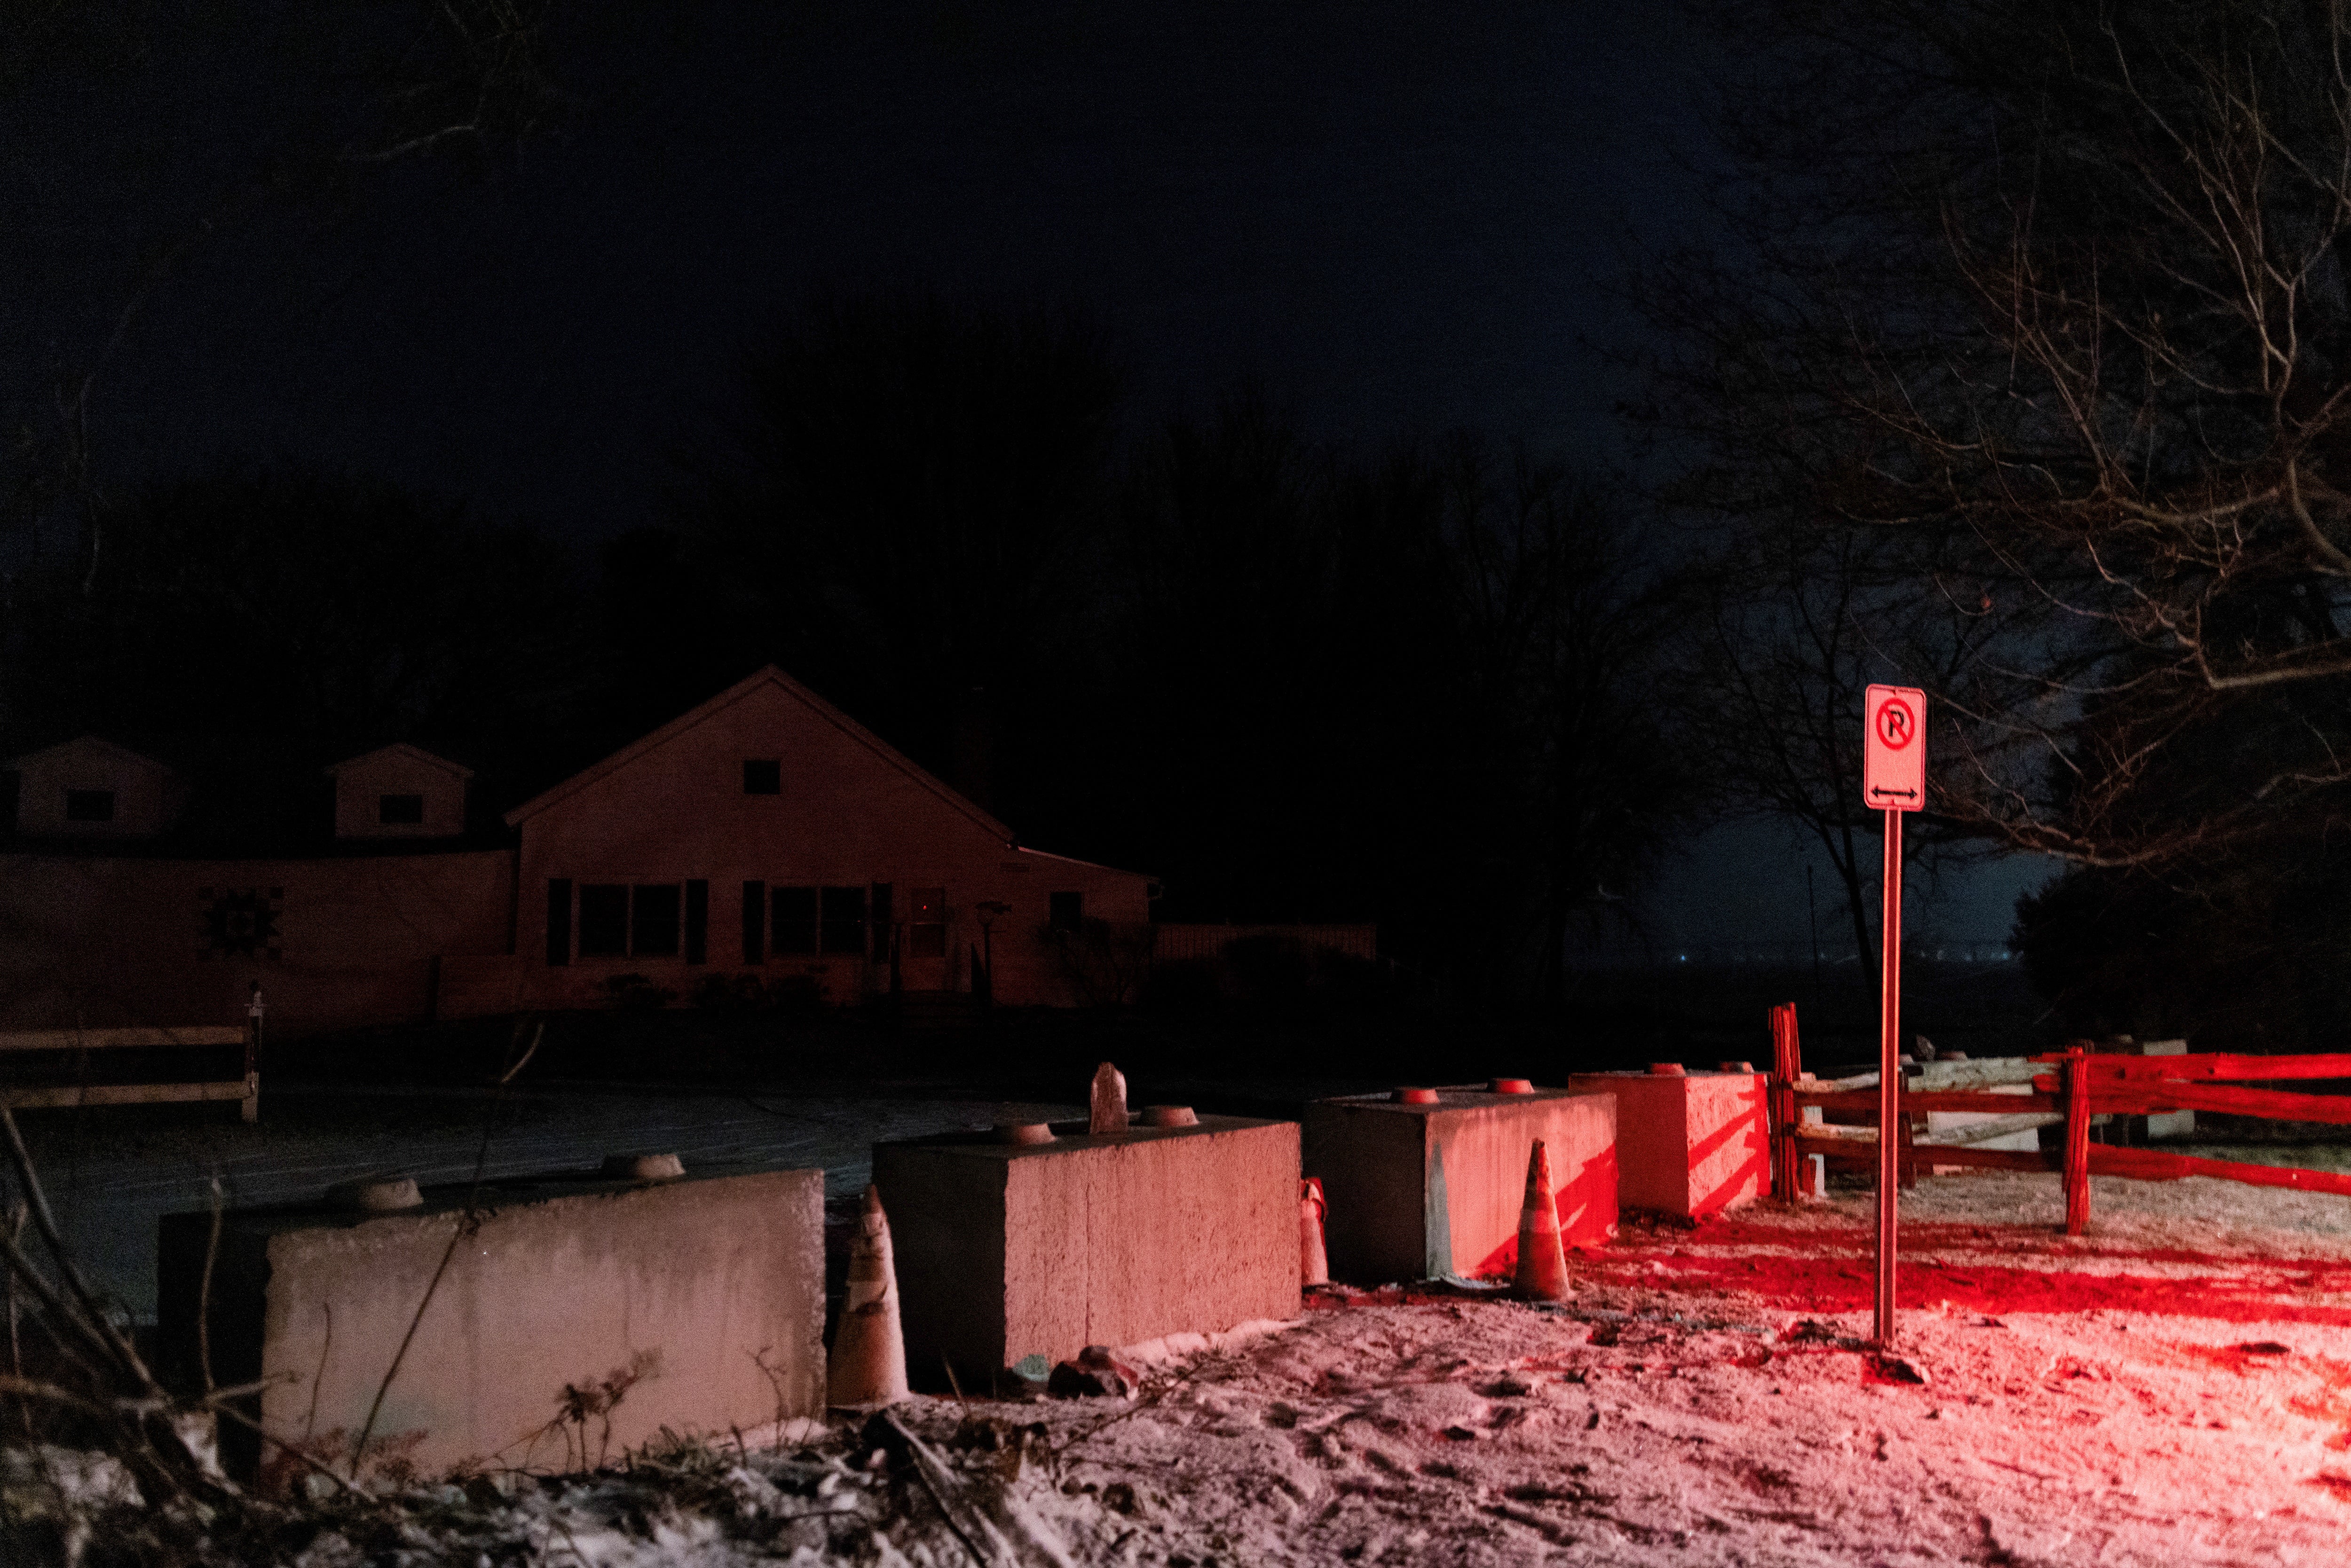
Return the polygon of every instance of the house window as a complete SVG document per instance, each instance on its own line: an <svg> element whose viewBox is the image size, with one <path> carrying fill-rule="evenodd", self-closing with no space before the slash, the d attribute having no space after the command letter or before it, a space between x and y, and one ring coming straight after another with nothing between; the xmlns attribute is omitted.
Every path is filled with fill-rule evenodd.
<svg viewBox="0 0 2351 1568"><path fill-rule="evenodd" d="M632 889L631 928L631 956L676 956L680 951L680 887L677 883L637 884Z"/></svg>
<svg viewBox="0 0 2351 1568"><path fill-rule="evenodd" d="M1055 931L1076 931L1081 928L1083 922L1083 894L1080 892L1056 892L1049 894L1049 926Z"/></svg>
<svg viewBox="0 0 2351 1568"><path fill-rule="evenodd" d="M628 952L630 888L625 884L582 884L579 891L578 951L580 956L626 956Z"/></svg>
<svg viewBox="0 0 2351 1568"><path fill-rule="evenodd" d="M408 825L422 824L424 819L424 800L423 794L401 794L386 793L379 797L379 822L387 825Z"/></svg>
<svg viewBox="0 0 2351 1568"><path fill-rule="evenodd" d="M572 882L569 879L549 879L548 883L546 950L547 961L550 966L569 965L571 956L572 911Z"/></svg>
<svg viewBox="0 0 2351 1568"><path fill-rule="evenodd" d="M109 789L70 789L65 790L65 816L67 821L83 822L107 822L115 820L115 791Z"/></svg>
<svg viewBox="0 0 2351 1568"><path fill-rule="evenodd" d="M776 887L772 896L773 918L770 937L770 952L776 956L813 956L818 952L819 890L813 887Z"/></svg>
<svg viewBox="0 0 2351 1568"><path fill-rule="evenodd" d="M862 956L865 951L866 891L862 886L826 887L820 890L820 951L829 956Z"/></svg>
<svg viewBox="0 0 2351 1568"><path fill-rule="evenodd" d="M743 882L741 908L742 960L747 966L762 963L765 954L766 883L756 880Z"/></svg>
<svg viewBox="0 0 2351 1568"><path fill-rule="evenodd" d="M745 759L743 763L743 790L747 795L780 795L780 764L778 759Z"/></svg>
<svg viewBox="0 0 2351 1568"><path fill-rule="evenodd" d="M914 889L910 894L911 908L908 927L908 952L911 956L921 958L945 957L946 949L946 910L943 888Z"/></svg>

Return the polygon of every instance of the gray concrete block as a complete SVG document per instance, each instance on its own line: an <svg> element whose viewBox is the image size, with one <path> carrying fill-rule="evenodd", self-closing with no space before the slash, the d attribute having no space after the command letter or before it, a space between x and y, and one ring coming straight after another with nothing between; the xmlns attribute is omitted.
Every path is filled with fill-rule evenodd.
<svg viewBox="0 0 2351 1568"><path fill-rule="evenodd" d="M483 1191L467 1230L465 1187L426 1189L423 1207L398 1213L340 1213L321 1207L230 1210L224 1218L206 1312L215 1384L277 1379L250 1407L269 1433L344 1469L411 1322L416 1330L374 1424L363 1469L427 1477L477 1469L568 1469L618 1457L662 1432L718 1434L821 1413L824 1391L822 1172L706 1174L654 1185L583 1176L502 1182ZM166 1364L183 1379L198 1376L196 1329L210 1216L175 1213L161 1221L158 1326ZM283 1454L225 1422L222 1447L235 1474L294 1474Z"/></svg>
<svg viewBox="0 0 2351 1568"><path fill-rule="evenodd" d="M1672 1075L1626 1071L1571 1075L1568 1085L1577 1092L1610 1093L1615 1096L1619 1198L1624 1207L1692 1219L1752 1201L1769 1190L1769 1131L1762 1074L1735 1072L1692 1072Z"/></svg>
<svg viewBox="0 0 2351 1568"><path fill-rule="evenodd" d="M1401 1104L1384 1095L1330 1099L1308 1106L1304 1134L1305 1174L1321 1178L1330 1207L1324 1228L1332 1277L1366 1284L1452 1274L1473 1278L1507 1273L1513 1266L1530 1153L1535 1139L1545 1142L1553 1172L1562 1238L1569 1247L1604 1245L1616 1231L1618 1198L1614 1105L1607 1096L1550 1089L1507 1096L1468 1088L1446 1088L1434 1103Z"/></svg>
<svg viewBox="0 0 2351 1568"><path fill-rule="evenodd" d="M1056 1124L1056 1141L1037 1145L994 1142L987 1134L957 1134L876 1145L872 1170L893 1225L911 1379L937 1387L949 1363L967 1389L990 1385L999 1373L1033 1354L1053 1363L1072 1359L1088 1344L1121 1346L1178 1333L1217 1333L1252 1320L1293 1318L1301 1308L1298 1124L1204 1114L1194 1126L1134 1127L1123 1134L1088 1134L1085 1122Z"/></svg>

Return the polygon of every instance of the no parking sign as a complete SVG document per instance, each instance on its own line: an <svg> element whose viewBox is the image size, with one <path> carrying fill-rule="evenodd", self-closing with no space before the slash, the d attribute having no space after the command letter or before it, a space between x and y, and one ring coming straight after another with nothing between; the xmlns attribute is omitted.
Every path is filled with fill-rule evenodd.
<svg viewBox="0 0 2351 1568"><path fill-rule="evenodd" d="M1926 693L1916 688L1872 685L1865 692L1864 794L1868 806L1884 810L1880 992L1881 1016L1874 1339L1881 1348L1890 1350L1895 1343L1899 1166L1902 1144L1904 1076L1899 1058L1900 974L1903 850L1902 812L1920 810L1924 800Z"/></svg>
<svg viewBox="0 0 2351 1568"><path fill-rule="evenodd" d="M1920 810L1924 800L1926 694L1920 689L1873 685L1865 690L1865 802L1873 809L1903 811Z"/></svg>

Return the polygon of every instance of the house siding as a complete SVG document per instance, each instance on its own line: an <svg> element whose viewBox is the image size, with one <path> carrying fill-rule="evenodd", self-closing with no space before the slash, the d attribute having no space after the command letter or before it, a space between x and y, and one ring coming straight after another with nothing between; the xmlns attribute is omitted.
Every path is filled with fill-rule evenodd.
<svg viewBox="0 0 2351 1568"><path fill-rule="evenodd" d="M826 1001L845 1005L889 989L888 941L899 939L901 981L909 990L970 990L974 949L993 949L997 1000L1016 1006L1080 1001L1056 947L1043 936L1051 892L1082 892L1088 915L1133 927L1148 921L1147 878L1019 849L920 772L778 683L758 683L698 722L524 817L520 824L522 998L528 1007L588 1007L610 997L613 977L632 973L686 997L706 974L807 975ZM707 961L695 966L681 953L581 955L576 902L569 962L549 963L549 885L591 886L706 883ZM893 931L870 926L862 953L769 956L775 889L871 888L890 884ZM927 889L942 893L943 952L931 958L913 952L914 894ZM777 795L745 792L745 760L778 761L782 786ZM745 963L745 939L751 929L767 929L760 963ZM977 905L992 902L1011 906L984 932ZM768 907L745 913L745 886L756 882Z"/></svg>

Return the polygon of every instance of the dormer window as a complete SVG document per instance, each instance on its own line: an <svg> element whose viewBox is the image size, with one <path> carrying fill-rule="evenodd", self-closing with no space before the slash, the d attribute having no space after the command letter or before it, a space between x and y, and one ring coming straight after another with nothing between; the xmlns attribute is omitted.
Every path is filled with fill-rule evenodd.
<svg viewBox="0 0 2351 1568"><path fill-rule="evenodd" d="M111 822L115 816L116 794L110 789L68 789L65 792L65 820L75 822Z"/></svg>
<svg viewBox="0 0 2351 1568"><path fill-rule="evenodd" d="M743 790L747 795L765 795L775 796L780 794L780 762L777 759L745 759L743 763Z"/></svg>
<svg viewBox="0 0 2351 1568"><path fill-rule="evenodd" d="M402 742L331 766L323 770L334 781L334 831L338 840L454 839L463 834L465 826L467 785L472 772L461 765Z"/></svg>

